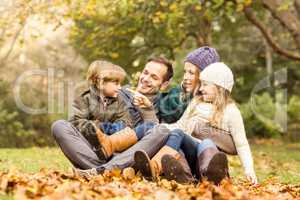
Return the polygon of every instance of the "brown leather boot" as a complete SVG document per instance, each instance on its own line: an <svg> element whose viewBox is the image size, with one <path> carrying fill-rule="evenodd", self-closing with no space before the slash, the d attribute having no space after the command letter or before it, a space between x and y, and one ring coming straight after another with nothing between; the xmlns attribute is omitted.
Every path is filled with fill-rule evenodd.
<svg viewBox="0 0 300 200"><path fill-rule="evenodd" d="M200 180L202 180L205 176L209 182L210 181L214 182L214 184L219 184L227 175L228 177L228 163L226 155L222 152L215 148L207 148L198 156L197 163L197 172L198 170Z"/></svg>
<svg viewBox="0 0 300 200"><path fill-rule="evenodd" d="M184 155L181 154L179 158L176 158L170 155L165 155L163 156L161 161L162 163L162 168L164 175L165 176L167 180L174 180L180 183L192 183L196 181L192 174L191 170L187 161Z"/></svg>
<svg viewBox="0 0 300 200"><path fill-rule="evenodd" d="M138 139L134 130L128 127L127 127L114 134L109 136L105 134L99 129L97 128L96 132L101 148L101 152L106 159L110 158L113 153L116 152L120 152L128 148L134 144L138 141Z"/></svg>
<svg viewBox="0 0 300 200"><path fill-rule="evenodd" d="M143 175L147 180L156 180L158 177L162 172L162 167L161 160L164 155L170 155L178 159L180 156L179 152L170 147L166 145L160 149L158 153L150 160L150 159L146 152L142 151L143 150L135 152L134 158L135 162L135 166Z"/></svg>

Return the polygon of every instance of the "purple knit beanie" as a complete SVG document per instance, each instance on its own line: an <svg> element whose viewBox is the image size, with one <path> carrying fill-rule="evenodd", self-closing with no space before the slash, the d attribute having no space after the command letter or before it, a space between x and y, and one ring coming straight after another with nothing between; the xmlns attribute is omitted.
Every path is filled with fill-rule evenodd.
<svg viewBox="0 0 300 200"><path fill-rule="evenodd" d="M214 48L206 46L203 46L189 53L185 59L184 63L185 62L189 62L193 64L199 68L201 70L202 70L212 63L219 62L220 58L217 52Z"/></svg>

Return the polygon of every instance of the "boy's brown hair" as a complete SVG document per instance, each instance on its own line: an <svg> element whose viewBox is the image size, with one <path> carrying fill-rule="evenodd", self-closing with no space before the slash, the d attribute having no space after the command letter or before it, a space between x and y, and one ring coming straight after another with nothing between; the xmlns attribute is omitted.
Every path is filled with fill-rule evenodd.
<svg viewBox="0 0 300 200"><path fill-rule="evenodd" d="M93 62L89 66L86 78L90 86L91 85L96 85L98 86L102 82L113 81L117 81L121 83L125 78L126 77L126 73L124 69L121 67L110 62L102 60L97 60Z"/></svg>

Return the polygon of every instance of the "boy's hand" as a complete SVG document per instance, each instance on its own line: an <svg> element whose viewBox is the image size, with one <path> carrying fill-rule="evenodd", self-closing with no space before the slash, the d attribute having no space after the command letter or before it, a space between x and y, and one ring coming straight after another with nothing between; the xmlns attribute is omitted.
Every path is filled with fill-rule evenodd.
<svg viewBox="0 0 300 200"><path fill-rule="evenodd" d="M133 95L133 104L140 107L141 108L149 108L153 106L151 101L145 96L138 92L134 90L127 88L126 90L132 93Z"/></svg>

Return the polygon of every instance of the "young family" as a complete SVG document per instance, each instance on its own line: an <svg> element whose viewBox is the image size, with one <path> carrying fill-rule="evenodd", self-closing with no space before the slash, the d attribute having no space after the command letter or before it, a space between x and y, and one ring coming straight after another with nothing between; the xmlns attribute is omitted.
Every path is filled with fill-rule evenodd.
<svg viewBox="0 0 300 200"><path fill-rule="evenodd" d="M87 74L87 79L89 87L74 100L72 114L69 120L59 120L53 123L51 131L57 143L65 155L75 167L77 173L83 176L93 176L115 168L124 169L132 166L136 171L140 171L146 179L155 180L160 176L183 183L190 183L206 179L217 184L224 178L229 177L228 164L226 154L238 155L241 161L246 178L253 184L257 183L251 152L247 139L241 114L230 94L234 84L234 79L231 69L225 64L221 62L218 53L214 48L205 46L191 52L185 57L183 79L180 85L165 93L159 92L167 88L173 76L173 68L170 62L162 58L152 58L148 60L139 78L138 85L134 90L128 86L121 86L126 74L123 68L107 61L94 61L89 67Z"/></svg>

